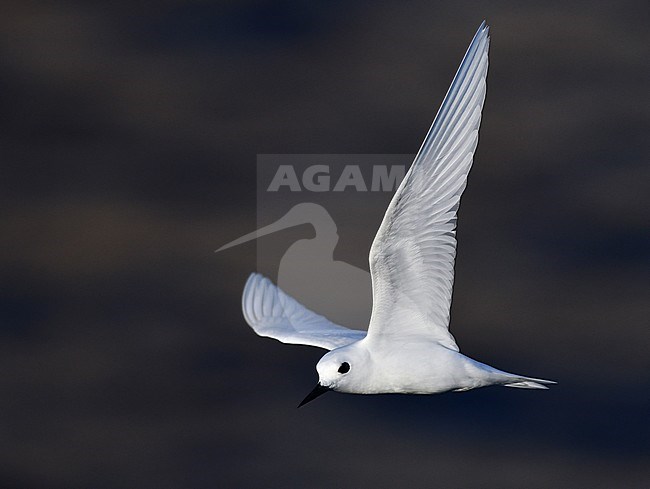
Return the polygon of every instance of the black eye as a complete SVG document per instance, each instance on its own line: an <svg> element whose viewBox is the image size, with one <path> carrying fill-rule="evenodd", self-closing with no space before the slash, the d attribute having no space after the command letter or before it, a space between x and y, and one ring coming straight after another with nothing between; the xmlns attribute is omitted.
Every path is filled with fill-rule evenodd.
<svg viewBox="0 0 650 489"><path fill-rule="evenodd" d="M338 370L339 373L343 374L347 373L350 369L350 365L347 362L343 362L340 366Z"/></svg>

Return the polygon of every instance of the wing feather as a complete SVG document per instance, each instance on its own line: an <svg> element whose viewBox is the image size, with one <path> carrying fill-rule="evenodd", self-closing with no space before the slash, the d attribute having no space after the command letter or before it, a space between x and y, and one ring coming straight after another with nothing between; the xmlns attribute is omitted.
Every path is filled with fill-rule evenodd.
<svg viewBox="0 0 650 489"><path fill-rule="evenodd" d="M478 133L485 96L488 64L489 29L484 22L480 27L470 45L431 127L409 171L392 199L371 248L370 263L373 286L373 310L367 339L420 337L426 336L451 349L459 350L449 330L449 318L454 275L457 213L478 142Z"/></svg>
<svg viewBox="0 0 650 489"><path fill-rule="evenodd" d="M336 325L323 316L319 315L303 306L297 301L276 286L267 278L254 272L249 277L244 288L242 299L242 308L245 320L258 335L273 338L284 343L314 346L330 350L358 341L366 336L366 331L355 330Z"/></svg>

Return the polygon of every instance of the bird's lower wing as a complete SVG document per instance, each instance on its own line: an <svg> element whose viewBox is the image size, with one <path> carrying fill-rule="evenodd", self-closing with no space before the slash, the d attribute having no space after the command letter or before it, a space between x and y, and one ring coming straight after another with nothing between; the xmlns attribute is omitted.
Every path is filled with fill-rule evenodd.
<svg viewBox="0 0 650 489"><path fill-rule="evenodd" d="M323 316L317 314L302 305L275 285L267 278L254 272L249 276L244 289L242 300L242 307L245 320L258 335L273 338L284 343L314 346L330 350L361 340L366 336L366 331L355 330L336 325Z"/></svg>

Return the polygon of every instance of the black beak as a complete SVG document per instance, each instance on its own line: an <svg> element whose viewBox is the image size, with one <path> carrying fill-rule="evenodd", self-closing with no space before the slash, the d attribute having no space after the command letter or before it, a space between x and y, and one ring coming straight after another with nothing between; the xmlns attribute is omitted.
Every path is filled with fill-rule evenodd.
<svg viewBox="0 0 650 489"><path fill-rule="evenodd" d="M319 382L314 389L306 396L298 406L298 408L315 399L330 390L330 388L322 385Z"/></svg>

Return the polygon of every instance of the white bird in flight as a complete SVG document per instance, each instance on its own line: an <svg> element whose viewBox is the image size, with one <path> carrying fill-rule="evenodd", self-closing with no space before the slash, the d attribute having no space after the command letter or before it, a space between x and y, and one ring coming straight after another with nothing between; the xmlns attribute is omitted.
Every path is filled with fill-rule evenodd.
<svg viewBox="0 0 650 489"><path fill-rule="evenodd" d="M367 394L393 393L426 394L468 390L491 385L533 389L545 389L556 382L504 372L461 354L449 327L456 247L457 212L478 141L478 134L485 94L488 65L489 27L483 22L472 40L440 108L410 169L393 197L371 247L369 259L372 279L373 305L368 331L354 330L337 325L303 306L260 274L252 274L245 285L242 301L244 318L258 335L273 338L285 343L316 346L329 350L316 365L320 381L299 406L330 390L346 393Z"/></svg>

